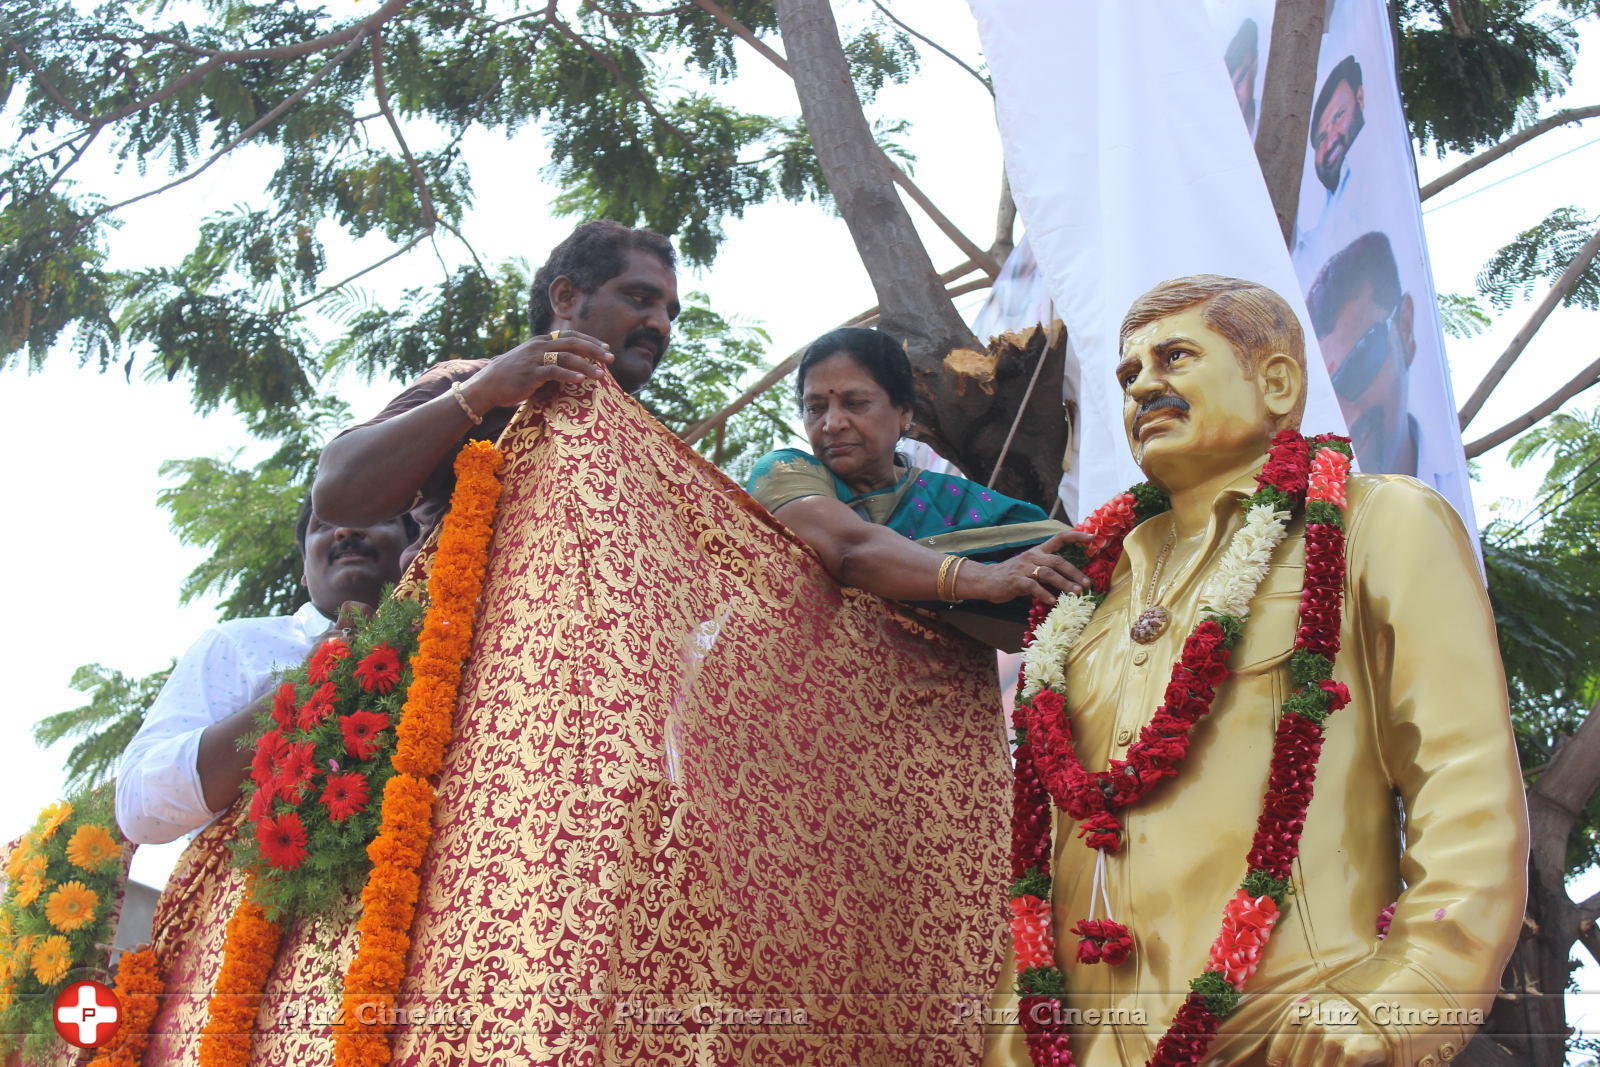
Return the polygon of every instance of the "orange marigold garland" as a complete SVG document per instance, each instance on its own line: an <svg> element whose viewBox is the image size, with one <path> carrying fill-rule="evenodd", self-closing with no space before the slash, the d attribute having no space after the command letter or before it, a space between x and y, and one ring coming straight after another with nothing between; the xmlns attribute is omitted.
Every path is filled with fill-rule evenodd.
<svg viewBox="0 0 1600 1067"><path fill-rule="evenodd" d="M139 1067L150 1039L150 1031L160 1007L160 997L166 992L158 957L151 947L146 946L136 951L125 953L119 961L115 989L120 1008L119 1025L110 1042L100 1048L88 1067Z"/></svg>
<svg viewBox="0 0 1600 1067"><path fill-rule="evenodd" d="M431 838L434 789L429 779L439 771L452 733L452 722L463 664L469 652L478 597L482 587L500 486L497 474L502 456L492 442L474 441L463 447L455 462L456 483L427 586L430 600L417 650L411 662L413 677L397 728L397 744L392 760L395 773L384 788L378 836L366 850L373 866L362 894L358 950L346 973L340 1018L335 1027L334 1063L339 1067L361 1067L389 1062L388 1017L405 973L411 926L420 889L420 867Z"/></svg>
<svg viewBox="0 0 1600 1067"><path fill-rule="evenodd" d="M209 1007L209 1020L202 1033L199 1051L199 1064L204 1067L248 1067L257 1012L265 985L273 967L282 930L253 899L253 886L247 886L243 899L228 923L223 948L223 960Z"/></svg>

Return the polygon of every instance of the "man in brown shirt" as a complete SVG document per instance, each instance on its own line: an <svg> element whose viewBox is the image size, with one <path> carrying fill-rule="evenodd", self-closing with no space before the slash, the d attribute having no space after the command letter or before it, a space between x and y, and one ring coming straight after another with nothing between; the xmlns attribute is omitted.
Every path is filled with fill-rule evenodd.
<svg viewBox="0 0 1600 1067"><path fill-rule="evenodd" d="M646 229L630 229L607 219L580 224L552 253L533 280L530 298L531 339L494 359L448 360L432 367L373 418L342 433L324 449L312 493L317 514L334 524L368 526L409 510L420 526L419 545L449 506L455 456L466 440L498 438L521 402L542 391L610 372L626 392L635 393L647 383L669 343L671 324L679 312L673 248L667 239Z"/></svg>

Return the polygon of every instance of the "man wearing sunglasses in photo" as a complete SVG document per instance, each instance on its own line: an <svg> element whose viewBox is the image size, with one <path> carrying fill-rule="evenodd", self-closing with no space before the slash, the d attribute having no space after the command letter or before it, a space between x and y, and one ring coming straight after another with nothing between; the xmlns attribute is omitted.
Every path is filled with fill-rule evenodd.
<svg viewBox="0 0 1600 1067"><path fill-rule="evenodd" d="M1416 352L1414 301L1410 293L1403 292L1391 245L1385 234L1369 231L1338 252L1322 268L1307 295L1308 309L1362 468L1369 473L1417 474L1419 426L1408 410L1409 371Z"/></svg>

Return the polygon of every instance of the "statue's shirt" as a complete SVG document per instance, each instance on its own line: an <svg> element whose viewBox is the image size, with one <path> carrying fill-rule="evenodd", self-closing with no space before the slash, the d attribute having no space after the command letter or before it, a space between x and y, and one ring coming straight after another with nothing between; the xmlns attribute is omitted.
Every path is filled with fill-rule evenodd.
<svg viewBox="0 0 1600 1067"><path fill-rule="evenodd" d="M1470 542L1445 499L1410 478L1355 475L1350 481L1345 612L1334 676L1351 688L1351 704L1331 717L1288 903L1245 999L1210 1050L1210 1063L1261 1063L1273 1035L1302 1026L1326 1000L1325 1016L1361 1013L1350 1024L1383 1033L1398 1064L1453 1056L1488 1010L1521 921L1524 899L1526 816L1491 611ZM1205 962L1226 902L1241 881L1266 782L1279 707L1293 686L1288 670L1304 573L1304 523L1296 520L1252 603L1244 638L1229 659L1234 676L1223 684L1179 774L1125 814L1126 844L1107 858L1105 878L1113 915L1133 932L1136 954L1120 967L1077 965L1071 926L1090 915L1095 861L1068 816L1056 811L1055 920L1071 1006L1084 1014L1072 1032L1079 1065L1144 1064ZM1170 514L1151 519L1129 535L1108 596L1071 654L1068 675L1070 711L1079 754L1090 771L1122 757L1159 705L1184 639L1199 619L1201 589L1244 519L1239 502L1255 488L1252 474L1219 493L1201 547L1158 583L1173 620L1153 644L1133 643L1128 630L1142 608L1152 568L1172 528ZM1014 1034L998 1040L988 1062L1026 1064L1021 1041ZM1375 936L1378 913L1399 898L1387 940Z"/></svg>

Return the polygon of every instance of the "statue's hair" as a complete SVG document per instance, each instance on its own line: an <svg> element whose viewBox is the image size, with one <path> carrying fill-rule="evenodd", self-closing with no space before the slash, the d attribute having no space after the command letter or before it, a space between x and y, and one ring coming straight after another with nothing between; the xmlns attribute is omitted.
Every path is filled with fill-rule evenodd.
<svg viewBox="0 0 1600 1067"><path fill-rule="evenodd" d="M1247 377L1254 375L1256 361L1275 353L1285 353L1301 367L1303 378L1306 370L1303 330L1293 310L1281 296L1261 284L1221 275L1201 274L1169 279L1137 298L1124 317L1119 334L1119 350L1134 332L1153 322L1202 305L1205 325L1229 341ZM1296 409L1282 421L1284 425L1297 425L1304 408L1307 389L1303 388Z"/></svg>

